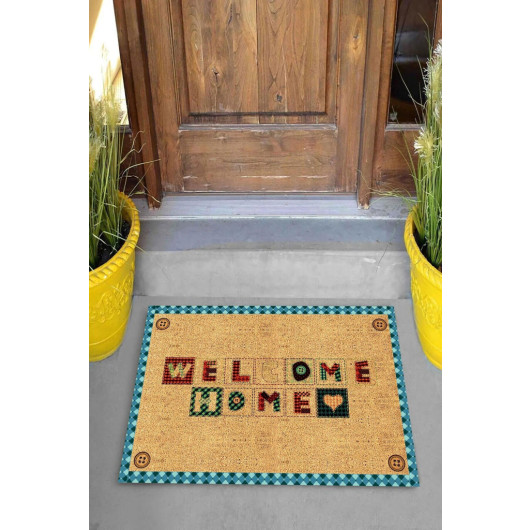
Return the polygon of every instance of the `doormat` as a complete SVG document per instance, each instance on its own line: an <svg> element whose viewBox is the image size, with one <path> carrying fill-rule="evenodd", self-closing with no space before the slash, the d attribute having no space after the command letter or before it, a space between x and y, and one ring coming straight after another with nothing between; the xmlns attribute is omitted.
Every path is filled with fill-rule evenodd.
<svg viewBox="0 0 530 530"><path fill-rule="evenodd" d="M119 477L119 482L371 486L419 486L394 310L392 306L150 306L148 312Z"/></svg>

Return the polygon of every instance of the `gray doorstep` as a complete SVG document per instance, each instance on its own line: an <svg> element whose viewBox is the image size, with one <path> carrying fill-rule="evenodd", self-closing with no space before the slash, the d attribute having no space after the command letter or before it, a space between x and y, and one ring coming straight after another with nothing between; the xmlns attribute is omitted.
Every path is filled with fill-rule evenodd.
<svg viewBox="0 0 530 530"><path fill-rule="evenodd" d="M166 196L159 210L148 210L144 201L137 201L141 220L141 231L136 265L135 294L146 296L161 295L207 297L239 296L244 297L270 296L274 297L359 298L410 298L409 260L403 245L403 231L407 210L403 200L396 198L375 198L369 210L358 210L354 197L326 197L302 196L297 198L233 196L192 196Z"/></svg>
<svg viewBox="0 0 530 530"><path fill-rule="evenodd" d="M417 341L410 300L345 298L344 294L330 299L322 298L314 276L306 279L306 297L263 298L239 296L235 298L194 298L188 297L136 296L124 343L110 359L90 364L90 530L183 529L187 530L230 529L313 529L428 530L441 528L441 421L441 373L426 360ZM180 485L153 484L149 485L121 484L117 481L145 320L148 305L209 304L215 305L264 304L394 305L396 311L399 337L421 487L415 488L331 487ZM221 285L217 284L215 292L219 292ZM258 293L265 291L257 286Z"/></svg>
<svg viewBox="0 0 530 530"><path fill-rule="evenodd" d="M395 251L382 248L378 250L267 250L263 249L253 250L227 249L176 251L153 251L137 252L134 292L138 295L210 297L238 296L243 297L291 297L302 298L310 294L317 298L345 297L350 298L410 298L410 283L409 258L405 251Z"/></svg>

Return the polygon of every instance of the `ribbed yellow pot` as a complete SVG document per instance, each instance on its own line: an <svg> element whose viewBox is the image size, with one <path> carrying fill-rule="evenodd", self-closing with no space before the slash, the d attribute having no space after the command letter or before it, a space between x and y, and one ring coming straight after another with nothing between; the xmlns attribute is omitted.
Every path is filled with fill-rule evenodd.
<svg viewBox="0 0 530 530"><path fill-rule="evenodd" d="M123 340L131 308L135 265L135 250L140 232L140 225L138 212L133 202L126 195L120 194L125 201L124 218L130 223L131 227L127 239L116 255L107 262L89 273L89 361L99 361L109 356L117 350Z"/></svg>
<svg viewBox="0 0 530 530"><path fill-rule="evenodd" d="M406 220L404 236L405 244L411 263L411 289L417 333L424 352L431 363L438 368L442 370L442 273L431 265L420 251L414 236L414 224L411 212Z"/></svg>

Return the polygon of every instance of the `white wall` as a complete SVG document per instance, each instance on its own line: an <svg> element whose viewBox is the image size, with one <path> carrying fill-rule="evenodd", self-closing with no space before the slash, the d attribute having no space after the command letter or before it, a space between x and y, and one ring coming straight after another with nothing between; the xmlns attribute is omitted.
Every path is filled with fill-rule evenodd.
<svg viewBox="0 0 530 530"><path fill-rule="evenodd" d="M92 85L97 97L101 94L104 86L111 84L115 89L118 96L123 102L123 108L126 113L125 97L119 50L113 0L90 0L89 21L89 76L92 80Z"/></svg>

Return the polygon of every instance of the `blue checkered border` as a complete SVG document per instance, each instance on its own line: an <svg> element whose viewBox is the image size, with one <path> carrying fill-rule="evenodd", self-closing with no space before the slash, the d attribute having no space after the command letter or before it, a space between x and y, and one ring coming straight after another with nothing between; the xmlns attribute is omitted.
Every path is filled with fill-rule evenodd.
<svg viewBox="0 0 530 530"><path fill-rule="evenodd" d="M402 364L399 346L395 314L393 306L149 306L140 356L118 481L124 483L227 484L295 485L356 486L373 486L412 487L419 486L419 481ZM404 436L409 471L409 475L387 474L317 474L285 473L245 473L195 472L191 471L171 472L129 471L130 464L147 360L155 314L341 314L379 315L384 314L388 317Z"/></svg>

